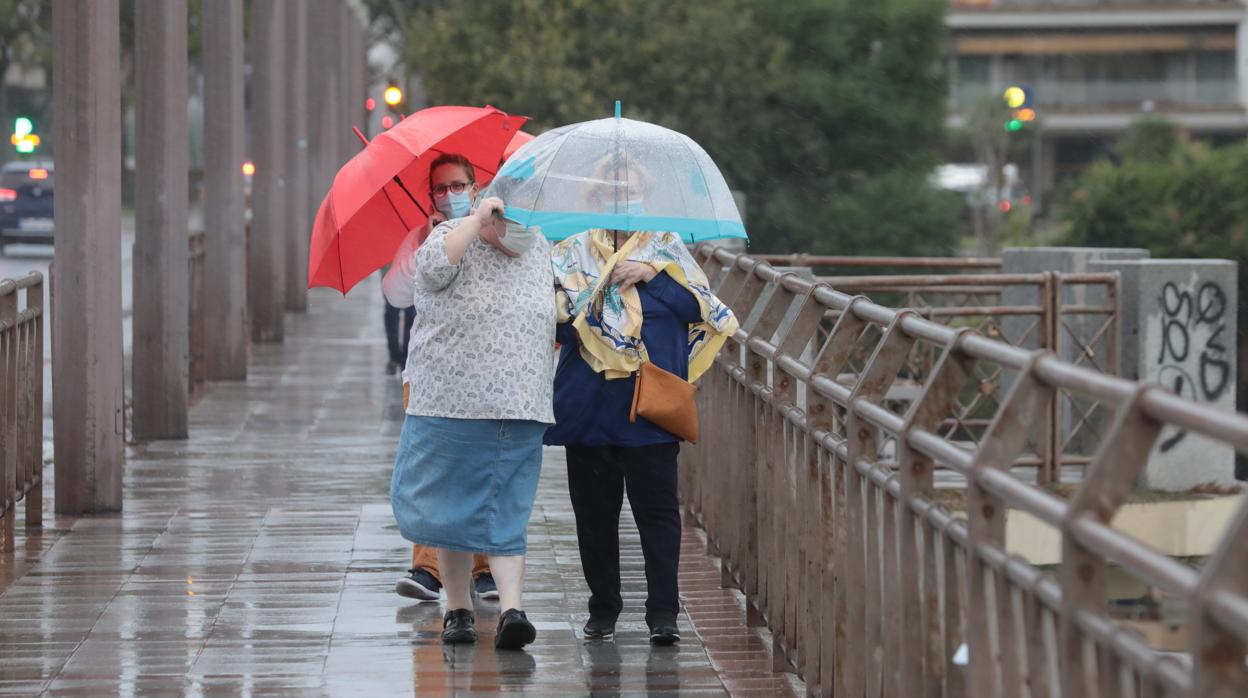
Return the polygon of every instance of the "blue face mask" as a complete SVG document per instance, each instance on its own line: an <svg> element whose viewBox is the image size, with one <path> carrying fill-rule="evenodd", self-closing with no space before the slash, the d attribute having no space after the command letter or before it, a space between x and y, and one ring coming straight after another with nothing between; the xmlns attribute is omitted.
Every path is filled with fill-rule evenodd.
<svg viewBox="0 0 1248 698"><path fill-rule="evenodd" d="M434 204L438 211L444 215L449 219L455 219L465 217L470 213L472 201L470 193L467 189L459 194L448 192L445 197L434 197Z"/></svg>

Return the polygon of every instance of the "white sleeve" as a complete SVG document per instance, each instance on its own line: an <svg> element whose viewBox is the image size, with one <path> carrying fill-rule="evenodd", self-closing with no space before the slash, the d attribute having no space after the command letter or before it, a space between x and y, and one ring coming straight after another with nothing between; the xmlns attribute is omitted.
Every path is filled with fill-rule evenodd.
<svg viewBox="0 0 1248 698"><path fill-rule="evenodd" d="M405 308L413 305L416 276L414 256L419 245L428 236L428 225L412 230L401 244L389 268L382 279L382 288L383 294L390 305L399 308Z"/></svg>

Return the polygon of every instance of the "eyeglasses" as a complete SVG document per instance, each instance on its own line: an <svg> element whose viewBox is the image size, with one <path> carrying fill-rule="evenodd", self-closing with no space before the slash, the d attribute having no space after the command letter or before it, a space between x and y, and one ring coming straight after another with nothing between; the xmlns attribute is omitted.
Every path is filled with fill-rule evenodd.
<svg viewBox="0 0 1248 698"><path fill-rule="evenodd" d="M472 184L466 181L458 181L439 185L431 187L431 194L435 197L440 198L446 196L448 192L458 194L463 192Z"/></svg>

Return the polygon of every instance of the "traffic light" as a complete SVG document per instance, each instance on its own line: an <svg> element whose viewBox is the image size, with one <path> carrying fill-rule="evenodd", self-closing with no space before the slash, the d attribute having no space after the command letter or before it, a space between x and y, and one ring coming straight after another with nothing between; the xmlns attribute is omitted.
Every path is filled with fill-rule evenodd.
<svg viewBox="0 0 1248 698"><path fill-rule="evenodd" d="M376 107L376 102L374 98L368 97L365 101L365 106L367 111L372 112Z"/></svg>
<svg viewBox="0 0 1248 698"><path fill-rule="evenodd" d="M1037 116L1034 106L1034 95L1029 85L1012 85L1004 90L1003 97L1006 106L1011 110L1010 117L1006 122L1004 127L1007 132L1015 132L1021 130L1026 123L1034 122Z"/></svg>
<svg viewBox="0 0 1248 698"><path fill-rule="evenodd" d="M392 107L400 105L403 100L403 92L399 87L392 85L383 92L383 97L386 104Z"/></svg>
<svg viewBox="0 0 1248 698"><path fill-rule="evenodd" d="M38 134L34 133L34 125L32 120L24 115L15 119L14 124L13 132L11 136L11 144L15 146L16 151L20 153L27 154L34 153L36 149L40 144L41 140Z"/></svg>

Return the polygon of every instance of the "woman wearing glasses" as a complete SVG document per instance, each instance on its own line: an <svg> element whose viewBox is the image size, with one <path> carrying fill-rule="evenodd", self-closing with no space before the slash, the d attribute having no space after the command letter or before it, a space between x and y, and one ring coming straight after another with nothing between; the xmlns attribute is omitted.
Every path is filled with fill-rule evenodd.
<svg viewBox="0 0 1248 698"><path fill-rule="evenodd" d="M468 643L477 640L470 590L473 553L486 554L498 588L501 612L494 646L515 650L533 641L536 631L521 609L526 529L539 481L542 433L553 421L552 392L555 309L549 298L552 284L549 246L541 236L518 230L509 233L502 220L503 202L493 197L477 201L478 191L472 165L460 155L443 155L432 164L430 181L434 204L446 217L412 253L400 252L382 284L389 301L414 304L418 319L412 331L406 372L410 389L391 489L392 505L402 535L415 544L436 548L447 604L442 637L445 643Z"/></svg>
<svg viewBox="0 0 1248 698"><path fill-rule="evenodd" d="M468 159L456 154L443 154L431 164L430 196L434 204L428 225L412 230L397 252L391 266L385 272L382 282L387 308L404 309L413 316L414 276L410 267L416 250L430 234L432 228L452 218L460 218L466 215L476 197L475 171ZM413 546L411 569L396 582L395 591L402 596L423 601L437 601L440 597L443 584L436 549L418 544ZM498 600L499 594L485 555L477 554L473 558L472 577L473 590L481 599ZM408 358L408 342L415 317L407 321L408 332L402 343L404 406L406 410L412 377Z"/></svg>

